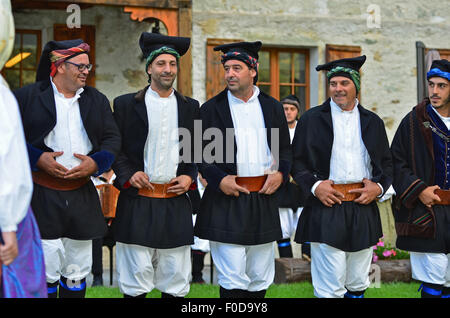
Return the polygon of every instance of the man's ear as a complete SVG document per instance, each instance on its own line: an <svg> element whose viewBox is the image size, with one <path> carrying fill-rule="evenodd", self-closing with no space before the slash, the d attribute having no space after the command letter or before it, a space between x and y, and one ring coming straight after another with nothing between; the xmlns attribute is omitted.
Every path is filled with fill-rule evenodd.
<svg viewBox="0 0 450 318"><path fill-rule="evenodd" d="M250 68L251 75L253 78L256 77L257 72L255 68Z"/></svg>
<svg viewBox="0 0 450 318"><path fill-rule="evenodd" d="M57 68L57 73L61 73L61 74L65 73L66 63L64 63L64 62L60 64Z"/></svg>

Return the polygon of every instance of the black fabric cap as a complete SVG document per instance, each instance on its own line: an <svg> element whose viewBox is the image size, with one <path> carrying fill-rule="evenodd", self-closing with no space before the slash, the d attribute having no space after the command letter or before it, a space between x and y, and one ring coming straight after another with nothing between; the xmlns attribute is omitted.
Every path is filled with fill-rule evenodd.
<svg viewBox="0 0 450 318"><path fill-rule="evenodd" d="M81 39L73 39L75 40L53 41L49 41L45 46L42 52L37 70L36 77L36 81L49 80L51 70L50 68L51 64L50 57L50 52L55 50L68 49L77 46L85 42ZM86 53L80 53L83 54L88 54Z"/></svg>
<svg viewBox="0 0 450 318"><path fill-rule="evenodd" d="M140 47L145 58L147 58L150 54L152 52L164 46L174 49L181 57L188 51L190 44L190 38L184 37L168 36L156 33L143 32L140 37L139 42Z"/></svg>
<svg viewBox="0 0 450 318"><path fill-rule="evenodd" d="M258 41L254 42L238 42L225 44L214 47L214 51L222 51L224 54L230 52L236 52L245 53L258 60L259 58L258 52L261 49L262 43L261 41Z"/></svg>
<svg viewBox="0 0 450 318"><path fill-rule="evenodd" d="M440 59L442 60L435 60L433 61L431 66L430 69L437 68L442 71L445 72L450 73L450 63L449 61L445 59Z"/></svg>
<svg viewBox="0 0 450 318"><path fill-rule="evenodd" d="M316 71L326 70L329 71L334 68L338 66L340 66L352 69L356 71L358 71L365 62L366 60L366 56L364 55L362 56L357 56L359 57L341 59L333 61L330 62L325 64L319 65L316 67Z"/></svg>

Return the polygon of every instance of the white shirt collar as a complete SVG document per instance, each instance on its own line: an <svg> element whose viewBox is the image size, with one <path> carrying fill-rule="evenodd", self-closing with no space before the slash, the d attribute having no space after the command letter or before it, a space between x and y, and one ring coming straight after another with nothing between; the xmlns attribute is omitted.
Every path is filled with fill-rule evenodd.
<svg viewBox="0 0 450 318"><path fill-rule="evenodd" d="M150 85L147 91L147 94L151 94L149 95L156 98L162 98L160 99L168 98L172 98L170 97L174 96L175 89L172 89L172 90L171 94L167 97L162 97L157 93L159 92L154 91L151 87Z"/></svg>
<svg viewBox="0 0 450 318"><path fill-rule="evenodd" d="M257 98L258 98L260 91L258 87L254 85L253 86L253 93L249 100L246 102L245 102L242 100L233 95L230 90L227 91L228 97L231 103L236 104L243 104L252 102Z"/></svg>
<svg viewBox="0 0 450 318"><path fill-rule="evenodd" d="M54 78L50 77L50 80L54 93L55 94L60 97L62 98L69 99L77 99L81 96L80 95L84 90L84 88L82 87L78 89L75 93L74 97L68 98L67 98L60 92L59 91L55 84L54 85L53 79Z"/></svg>
<svg viewBox="0 0 450 318"><path fill-rule="evenodd" d="M334 102L332 98L330 98L330 103L332 110L340 112L353 113L354 110L358 108L356 107L359 105L359 101L356 97L355 100L355 107L350 111L345 111L340 108L342 107L340 107Z"/></svg>

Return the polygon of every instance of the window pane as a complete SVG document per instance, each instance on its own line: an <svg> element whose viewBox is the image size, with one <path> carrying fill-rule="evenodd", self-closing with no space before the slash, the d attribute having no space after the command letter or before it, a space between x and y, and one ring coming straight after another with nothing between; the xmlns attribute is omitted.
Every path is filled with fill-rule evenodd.
<svg viewBox="0 0 450 318"><path fill-rule="evenodd" d="M287 52L280 52L279 55L279 75L280 83L291 83L291 53Z"/></svg>
<svg viewBox="0 0 450 318"><path fill-rule="evenodd" d="M15 37L14 46L11 54L6 64L11 61L16 56L20 53L20 39L21 35L20 34L16 34ZM8 65L8 68L6 68L6 66L5 64L5 69L19 69L20 68L20 64L18 63L13 64L15 65Z"/></svg>
<svg viewBox="0 0 450 318"><path fill-rule="evenodd" d="M270 96L270 85L260 85L258 86L260 90L261 91L262 91Z"/></svg>
<svg viewBox="0 0 450 318"><path fill-rule="evenodd" d="M280 100L287 96L291 94L291 86L280 86Z"/></svg>
<svg viewBox="0 0 450 318"><path fill-rule="evenodd" d="M34 83L36 79L36 72L34 71L23 71L22 74L22 86L23 86Z"/></svg>
<svg viewBox="0 0 450 318"><path fill-rule="evenodd" d="M304 113L306 108L306 91L305 87L296 87L295 90L295 94L298 98L300 101L300 115Z"/></svg>
<svg viewBox="0 0 450 318"><path fill-rule="evenodd" d="M37 36L34 34L23 34L23 53L31 53L31 55L25 58L24 59L22 63L23 63L23 68L31 68L35 69L37 66L36 64L37 60L36 56L37 44Z"/></svg>
<svg viewBox="0 0 450 318"><path fill-rule="evenodd" d="M261 51L259 54L259 66L258 77L258 81L263 82L270 82L270 53L267 51Z"/></svg>
<svg viewBox="0 0 450 318"><path fill-rule="evenodd" d="M19 70L5 69L4 74L5 72L5 79L9 85L11 90L12 90L20 88L20 72Z"/></svg>
<svg viewBox="0 0 450 318"><path fill-rule="evenodd" d="M12 52L18 52L15 54L18 54L20 50L21 44L21 33L16 33L15 36L14 47L14 51Z"/></svg>
<svg viewBox="0 0 450 318"><path fill-rule="evenodd" d="M305 69L306 71L305 59L305 55L301 53L294 53L294 71L295 77L294 82L297 83L305 83L306 79L306 74Z"/></svg>

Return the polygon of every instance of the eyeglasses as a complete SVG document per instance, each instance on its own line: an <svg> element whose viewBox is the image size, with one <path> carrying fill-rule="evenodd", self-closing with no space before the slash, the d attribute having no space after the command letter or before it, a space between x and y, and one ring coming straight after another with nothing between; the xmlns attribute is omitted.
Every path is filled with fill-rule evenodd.
<svg viewBox="0 0 450 318"><path fill-rule="evenodd" d="M91 71L93 66L92 64L77 64L69 61L65 61L65 63L68 63L73 65L77 67L80 72L83 72L86 68L89 71Z"/></svg>

